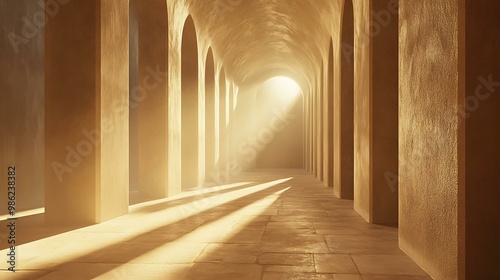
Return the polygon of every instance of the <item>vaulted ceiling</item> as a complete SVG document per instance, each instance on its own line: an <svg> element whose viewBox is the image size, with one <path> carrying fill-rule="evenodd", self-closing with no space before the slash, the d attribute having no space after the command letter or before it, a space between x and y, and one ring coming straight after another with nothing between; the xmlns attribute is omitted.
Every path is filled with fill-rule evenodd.
<svg viewBox="0 0 500 280"><path fill-rule="evenodd" d="M258 81L280 72L291 76L309 84L320 68L324 49L329 45L331 18L333 5L331 0L186 0L188 6L193 18L200 30L210 36L215 53L221 58L227 71L237 83L243 84Z"/></svg>

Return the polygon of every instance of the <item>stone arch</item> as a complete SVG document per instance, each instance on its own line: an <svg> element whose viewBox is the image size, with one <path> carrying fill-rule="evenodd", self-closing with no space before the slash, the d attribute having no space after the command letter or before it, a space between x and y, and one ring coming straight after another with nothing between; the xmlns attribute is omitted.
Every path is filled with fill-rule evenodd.
<svg viewBox="0 0 500 280"><path fill-rule="evenodd" d="M198 51L197 36L194 21L189 15L185 22L182 37L181 64L181 134L181 185L184 189L198 187L199 169L199 150L198 145L199 141L198 132L199 128L198 117L199 112L198 83Z"/></svg>
<svg viewBox="0 0 500 280"><path fill-rule="evenodd" d="M213 53L211 48L209 48L207 55L205 66L205 115L206 113L205 122L205 140L206 138L205 147L205 169L207 175L214 171L216 166L216 127L215 129L216 124L215 81L215 69Z"/></svg>
<svg viewBox="0 0 500 280"><path fill-rule="evenodd" d="M334 173L333 162L334 164L334 131L333 133L334 125L334 75L334 70L333 47L333 42L331 37L330 39L328 53L328 58L327 83L328 81L327 90L327 134L328 132L327 139L328 143L327 144L328 149L327 162L328 173L327 184L328 187L333 187Z"/></svg>
<svg viewBox="0 0 500 280"><path fill-rule="evenodd" d="M219 152L217 164L220 169L224 169L228 159L227 138L227 126L228 122L227 105L228 101L227 94L228 96L227 90L225 69L221 67L219 78L219 127Z"/></svg>

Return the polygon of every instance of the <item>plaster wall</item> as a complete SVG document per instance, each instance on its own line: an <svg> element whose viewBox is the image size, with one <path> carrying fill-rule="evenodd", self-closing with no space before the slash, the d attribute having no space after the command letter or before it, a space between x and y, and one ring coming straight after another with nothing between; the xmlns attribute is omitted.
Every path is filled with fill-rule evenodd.
<svg viewBox="0 0 500 280"><path fill-rule="evenodd" d="M459 145L459 134L457 130L457 109L463 97L459 97L459 30L459 1L400 1L400 18L399 75L400 79L399 144L399 247L436 279L458 279L458 232L459 157L463 150Z"/></svg>

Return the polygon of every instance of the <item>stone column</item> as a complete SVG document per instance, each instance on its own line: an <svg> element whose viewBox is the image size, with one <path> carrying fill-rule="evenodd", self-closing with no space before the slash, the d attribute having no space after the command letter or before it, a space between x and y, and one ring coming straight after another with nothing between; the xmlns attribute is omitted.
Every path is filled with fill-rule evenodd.
<svg viewBox="0 0 500 280"><path fill-rule="evenodd" d="M354 199L354 188L353 183L354 177L353 132L354 120L353 116L354 100L354 20L352 0L345 0L343 11L342 21L340 24L340 36L338 37L339 43L335 55L339 71L335 72L336 79L339 83L336 87L334 102L334 192L337 197L345 199Z"/></svg>
<svg viewBox="0 0 500 280"><path fill-rule="evenodd" d="M398 164L398 17L397 0L374 0L370 1L354 1L355 31L354 44L355 54L354 125L354 209L368 221L374 223L395 225L398 221L398 198L397 185L391 185L387 179L390 173L397 182Z"/></svg>
<svg viewBox="0 0 500 280"><path fill-rule="evenodd" d="M107 1L73 0L60 7L58 14L49 20L46 27L45 56L45 183L46 187L45 198L46 219L48 223L70 224L85 224L101 222L126 213L128 209L129 179L129 144L128 85L129 81L128 66L129 37L128 26L128 1Z"/></svg>
<svg viewBox="0 0 500 280"><path fill-rule="evenodd" d="M460 63L459 5L457 1L441 2L440 1L400 1L400 75L399 178L400 198L399 239L400 247L435 279L458 279L459 245L459 197L463 165L459 159L463 157L462 137L457 129L457 109L465 97L458 97L463 89L461 84ZM489 279L475 276L471 279Z"/></svg>

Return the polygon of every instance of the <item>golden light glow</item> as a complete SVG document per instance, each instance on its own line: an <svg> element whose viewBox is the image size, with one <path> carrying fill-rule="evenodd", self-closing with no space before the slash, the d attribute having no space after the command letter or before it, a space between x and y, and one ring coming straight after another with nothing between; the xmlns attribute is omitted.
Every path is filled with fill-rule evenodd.
<svg viewBox="0 0 500 280"><path fill-rule="evenodd" d="M216 187L204 190L201 194L199 190L175 196L162 200L138 204L130 207L130 213L109 221L55 235L18 246L21 266L21 270L38 270L56 267L69 261L78 262L98 262L102 260L136 264L150 256L162 256L155 259L163 261L168 257L177 260L181 258L190 258L205 246L202 241L213 238L218 241L234 238L257 215L261 215L290 187L286 186L281 187L276 190L270 188L280 185L292 179L291 177L261 183L241 182ZM165 238L171 232L179 235L160 247L115 254L124 242L132 242L142 238L148 242L138 243L146 247L151 238ZM225 213L211 212L221 206L231 204L238 205L248 203ZM196 223L201 215L215 215L200 227L191 228L191 223ZM107 273L120 273L120 265ZM8 250L0 250L0 254L6 255ZM99 275L98 279L109 279L104 275ZM81 246L78 242L85 242L86 246ZM248 220L241 219L242 217L248 215ZM179 231L180 227L185 227L185 231Z"/></svg>
<svg viewBox="0 0 500 280"><path fill-rule="evenodd" d="M283 102L290 102L294 101L298 98L302 91L301 87L300 87L296 81L288 77L284 76L276 76L266 81L263 85L262 91L271 93L278 98Z"/></svg>

